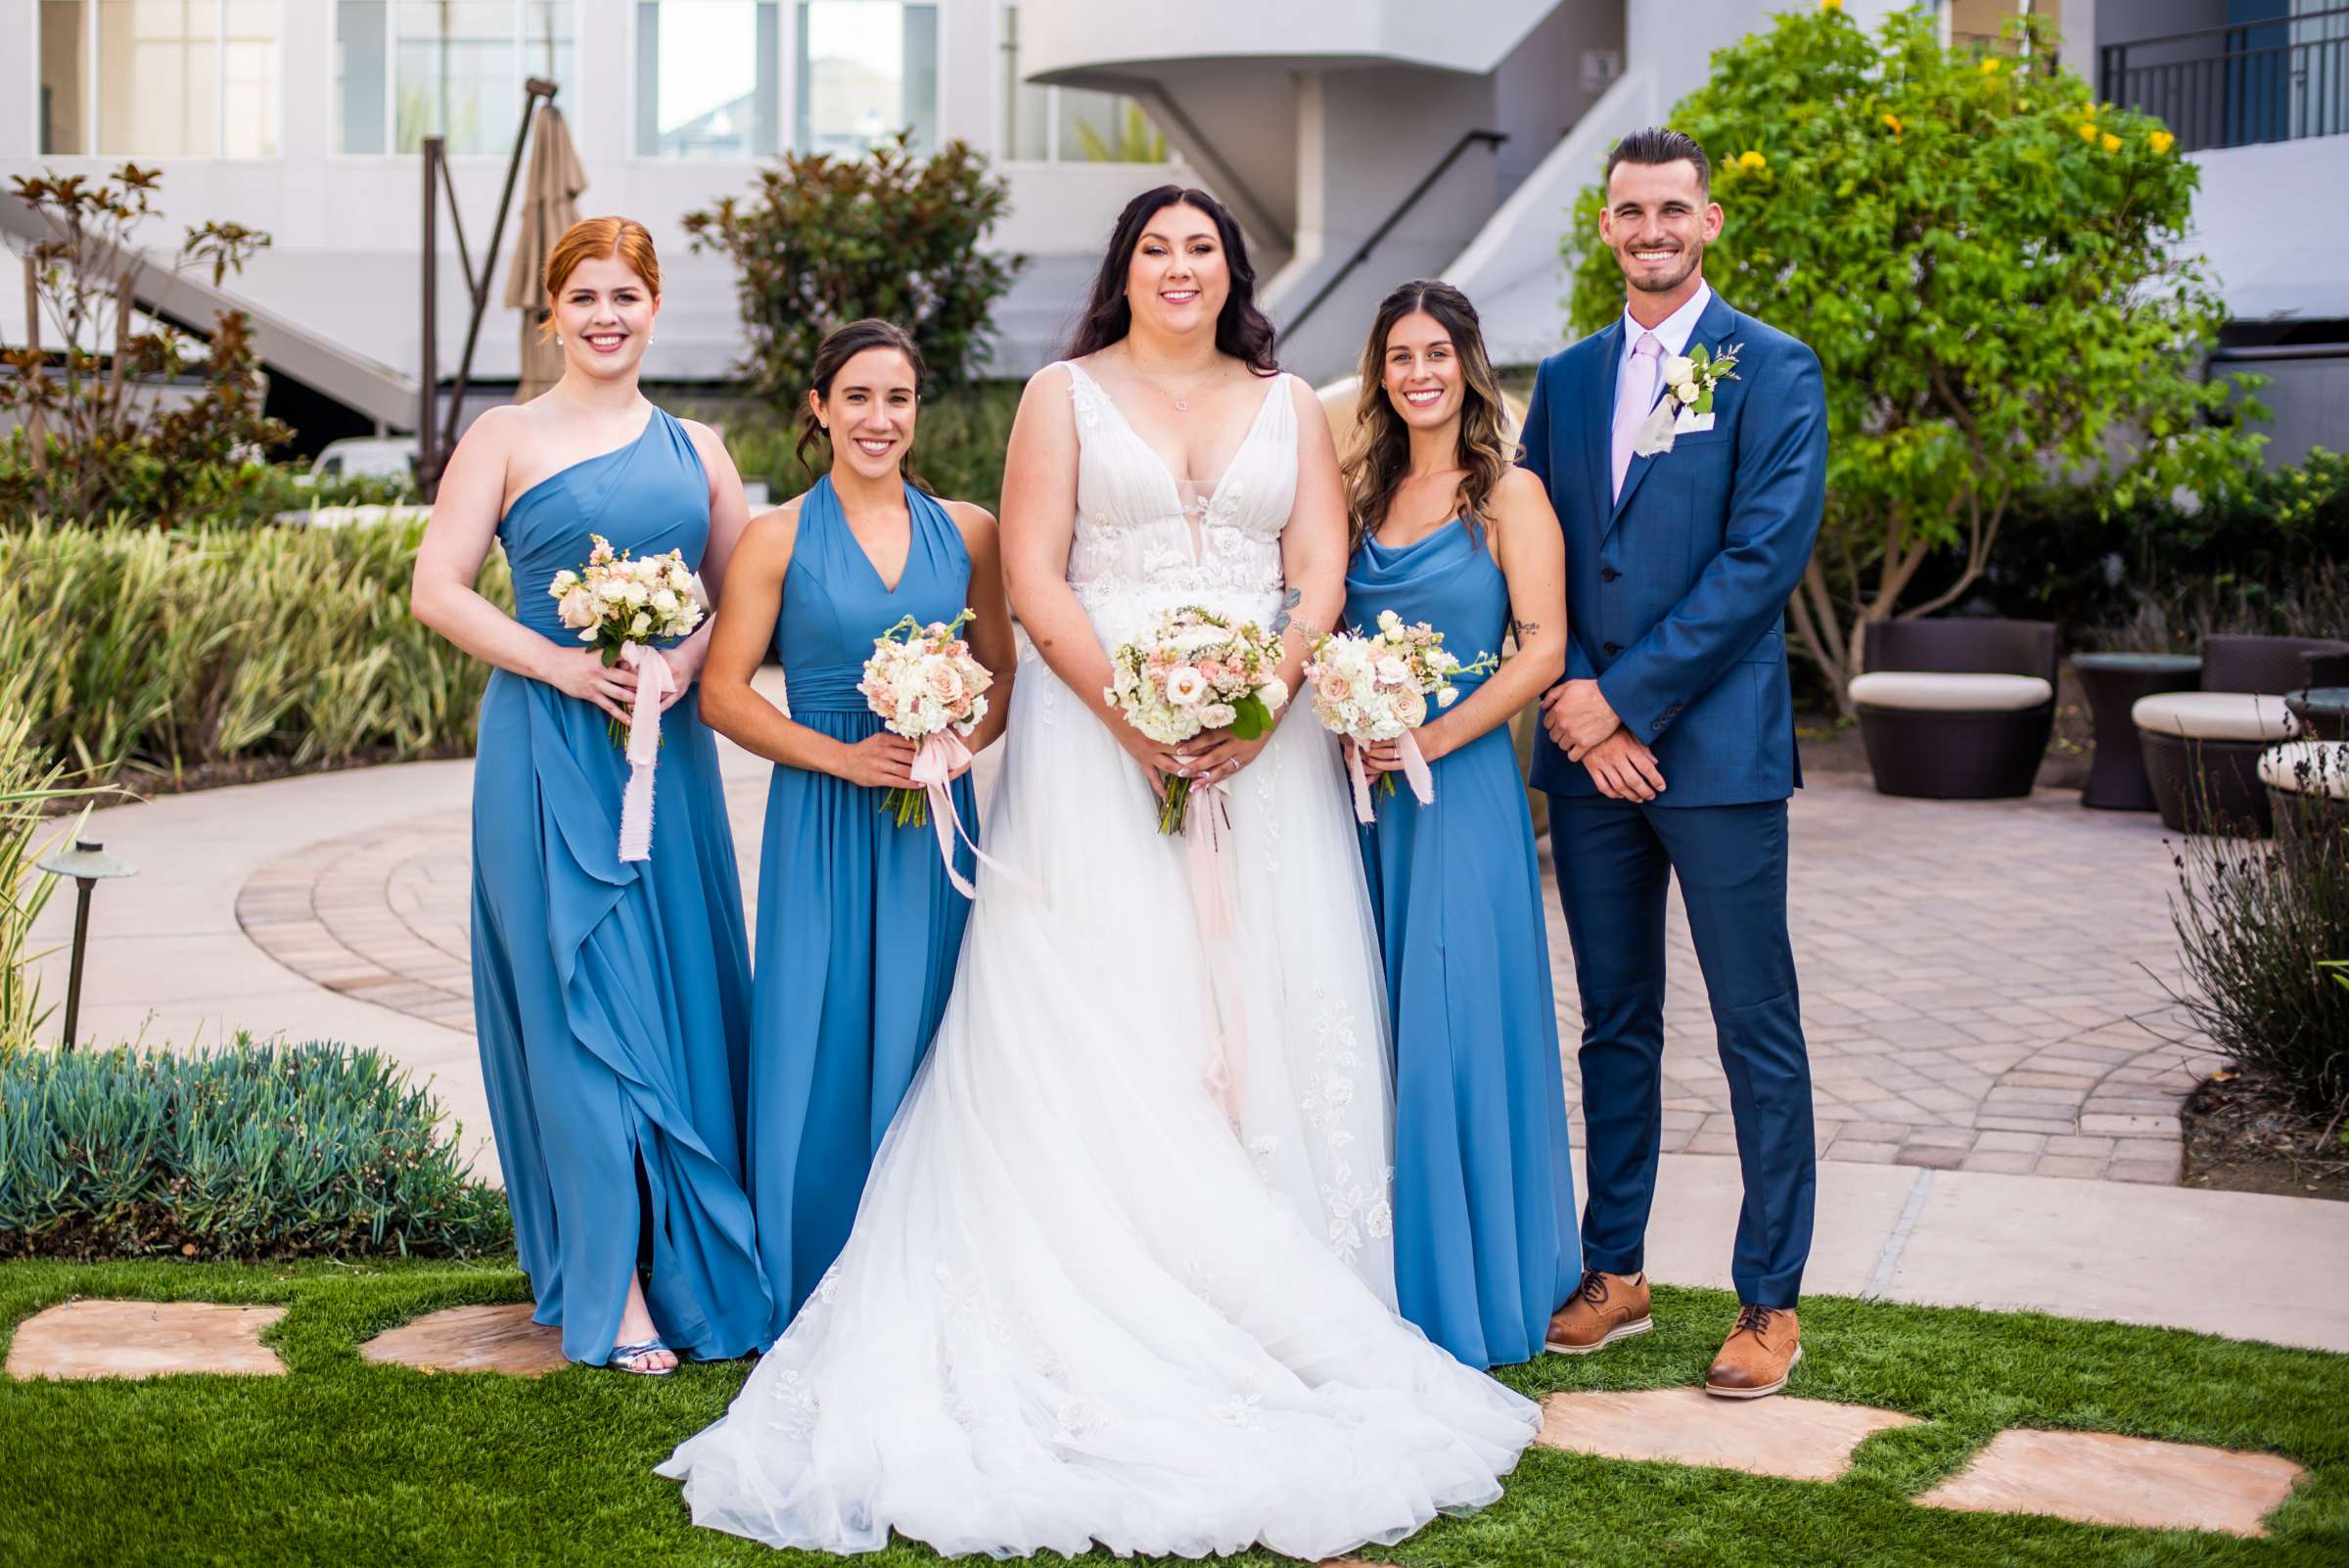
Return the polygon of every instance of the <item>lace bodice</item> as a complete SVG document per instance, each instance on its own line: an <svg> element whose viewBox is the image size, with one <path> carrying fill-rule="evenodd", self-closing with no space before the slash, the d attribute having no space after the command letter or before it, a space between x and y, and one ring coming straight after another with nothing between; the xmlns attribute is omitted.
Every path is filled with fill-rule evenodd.
<svg viewBox="0 0 2349 1568"><path fill-rule="evenodd" d="M1104 634L1124 635L1166 608L1194 602L1268 624L1285 587L1279 540L1295 499L1298 462L1295 409L1286 375L1270 378L1256 417L1229 464L1209 494L1194 499L1083 367L1066 361L1080 441L1077 513L1068 572L1069 583Z"/></svg>

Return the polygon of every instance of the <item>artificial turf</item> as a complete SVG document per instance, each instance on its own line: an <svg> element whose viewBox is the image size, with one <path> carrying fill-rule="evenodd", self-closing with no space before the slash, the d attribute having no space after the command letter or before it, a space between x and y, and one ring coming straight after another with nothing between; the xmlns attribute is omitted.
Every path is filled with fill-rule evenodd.
<svg viewBox="0 0 2349 1568"><path fill-rule="evenodd" d="M17 1568L195 1564L255 1568L544 1564L828 1563L690 1527L674 1485L649 1473L678 1441L718 1416L748 1371L744 1364L691 1365L663 1380L573 1367L538 1380L366 1363L356 1348L382 1329L443 1306L527 1300L523 1276L509 1264L96 1265L0 1264L0 1341L27 1314L74 1296L285 1304L291 1310L269 1334L290 1375L66 1383L0 1381L0 1563ZM2162 1330L1816 1297L1802 1309L1807 1355L1791 1393L1896 1408L1925 1420L1869 1438L1846 1478L1829 1485L1531 1450L1496 1507L1362 1555L1416 1565L2336 1565L2349 1563L2349 1358ZM2079 1428L2284 1453L2310 1474L2259 1541L1920 1508L1910 1502L2006 1426ZM1700 1376L1734 1310L1720 1292L1657 1289L1657 1331L1588 1359L1549 1357L1503 1374L1521 1392L1686 1385ZM862 1561L894 1565L937 1562L927 1548L903 1544ZM1227 1561L1267 1566L1286 1561L1259 1551Z"/></svg>

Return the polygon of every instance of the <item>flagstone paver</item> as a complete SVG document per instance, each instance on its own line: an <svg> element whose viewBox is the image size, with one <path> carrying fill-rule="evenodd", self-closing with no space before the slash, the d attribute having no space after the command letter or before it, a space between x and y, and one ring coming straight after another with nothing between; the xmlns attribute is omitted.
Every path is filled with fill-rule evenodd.
<svg viewBox="0 0 2349 1568"><path fill-rule="evenodd" d="M2167 989L2182 984L2166 903L2174 870L2153 816L2081 810L2073 794L2046 790L2024 801L1938 802L1881 798L1861 775L1822 774L1793 800L1792 915L1822 1157L1852 1163L2175 1184L2181 1172L2177 1105L2219 1057L2178 1011ZM445 813L381 824L296 850L248 880L236 902L249 937L288 968L339 992L469 1033L469 828ZM1676 899L1670 918L1664 1152L1726 1155L1735 1148L1727 1084L1684 918ZM765 768L725 747L728 798L748 904L754 905ZM1579 1012L1568 939L1554 896L1546 904L1569 1097L1579 1117Z"/></svg>
<svg viewBox="0 0 2349 1568"><path fill-rule="evenodd" d="M1890 1410L1783 1396L1752 1401L1723 1401L1692 1387L1630 1392L1555 1393L1544 1402L1539 1442L1545 1447L1614 1458L1670 1461L1798 1480L1834 1481L1848 1470L1856 1447L1878 1431L1913 1424L1917 1418Z"/></svg>
<svg viewBox="0 0 2349 1568"><path fill-rule="evenodd" d="M2264 1518L2285 1499L2305 1472L2300 1465L2282 1456L2106 1434L2011 1429L1999 1433L1960 1473L1916 1499L1921 1505L1961 1510L2042 1514L2096 1524L2215 1531L2243 1536L2265 1536Z"/></svg>
<svg viewBox="0 0 2349 1568"><path fill-rule="evenodd" d="M460 1307L435 1312L384 1332L360 1347L366 1360L446 1371L487 1371L535 1377L567 1365L559 1329L532 1323L530 1304Z"/></svg>
<svg viewBox="0 0 2349 1568"><path fill-rule="evenodd" d="M286 1366L258 1336L286 1314L284 1308L79 1299L47 1309L17 1326L4 1368L11 1378L137 1378L200 1372L267 1376L284 1375Z"/></svg>

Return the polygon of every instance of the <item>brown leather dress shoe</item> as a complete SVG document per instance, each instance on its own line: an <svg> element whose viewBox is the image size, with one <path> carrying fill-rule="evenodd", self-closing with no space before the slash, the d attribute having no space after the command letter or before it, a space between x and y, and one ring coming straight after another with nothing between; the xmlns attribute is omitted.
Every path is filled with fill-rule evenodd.
<svg viewBox="0 0 2349 1568"><path fill-rule="evenodd" d="M1573 1355L1592 1353L1615 1341L1651 1330L1650 1292L1643 1274L1629 1276L1589 1270L1565 1305L1552 1314L1544 1339L1548 1351Z"/></svg>
<svg viewBox="0 0 2349 1568"><path fill-rule="evenodd" d="M1773 1395L1784 1387L1792 1369L1802 1359L1797 1314L1793 1309L1773 1310L1749 1305L1741 1307L1736 1324L1708 1372L1705 1385L1706 1393L1726 1398L1748 1399Z"/></svg>

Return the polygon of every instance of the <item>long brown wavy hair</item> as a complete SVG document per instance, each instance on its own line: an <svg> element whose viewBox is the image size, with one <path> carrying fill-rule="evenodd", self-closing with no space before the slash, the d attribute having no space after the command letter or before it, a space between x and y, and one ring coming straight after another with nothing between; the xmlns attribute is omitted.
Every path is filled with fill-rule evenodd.
<svg viewBox="0 0 2349 1568"><path fill-rule="evenodd" d="M1357 436L1344 459L1352 547L1358 549L1382 522L1409 469L1409 430L1394 406L1384 386L1384 360L1392 328L1405 316L1424 311L1447 331L1458 359L1463 390L1456 460L1464 473L1453 501L1474 540L1482 545L1490 498L1516 459L1515 444L1504 438L1506 412L1499 384L1488 355L1477 311L1459 289L1442 281L1418 280L1398 287L1380 304L1360 359Z"/></svg>

